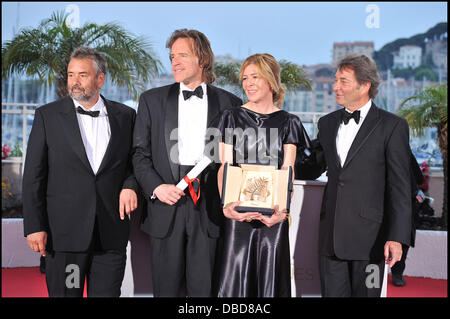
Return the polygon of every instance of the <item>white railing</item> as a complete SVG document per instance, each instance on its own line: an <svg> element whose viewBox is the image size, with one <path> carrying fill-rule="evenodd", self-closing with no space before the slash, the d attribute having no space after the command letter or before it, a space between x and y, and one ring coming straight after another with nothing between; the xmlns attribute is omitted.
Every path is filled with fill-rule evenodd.
<svg viewBox="0 0 450 319"><path fill-rule="evenodd" d="M318 131L318 127L317 125L319 118L329 113L321 112L289 112L296 115L300 118L303 123L312 123L313 125L313 132L312 136L310 136L311 139L316 136L317 136Z"/></svg>
<svg viewBox="0 0 450 319"><path fill-rule="evenodd" d="M28 139L27 128L27 115L35 114L35 109L41 105L36 103L2 103L2 114L22 114L22 157L19 159L12 159L10 158L2 160L2 162L7 163L23 163L25 158ZM298 116L299 116L303 123L313 123L313 136L317 136L317 123L320 117L328 113L312 112L289 112ZM7 107L14 107L14 109L7 109Z"/></svg>

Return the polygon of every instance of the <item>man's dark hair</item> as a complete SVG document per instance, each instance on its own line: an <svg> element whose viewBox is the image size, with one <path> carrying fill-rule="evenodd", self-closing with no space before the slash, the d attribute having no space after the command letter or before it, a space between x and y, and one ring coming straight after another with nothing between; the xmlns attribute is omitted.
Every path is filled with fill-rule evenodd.
<svg viewBox="0 0 450 319"><path fill-rule="evenodd" d="M370 58L365 55L361 54L349 54L339 61L337 68L338 70L348 68L353 70L356 78L359 84L370 83L371 85L369 92L369 97L373 99L375 98L378 92L378 87L381 81L380 77L378 73L376 63Z"/></svg>
<svg viewBox="0 0 450 319"><path fill-rule="evenodd" d="M207 37L201 32L196 30L180 29L174 31L168 40L165 47L171 49L174 42L180 38L185 38L193 40L193 45L192 50L199 60L199 65L203 68L203 72L202 77L206 84L210 84L215 81L215 76L213 72L214 59L214 55L211 48L210 43Z"/></svg>
<svg viewBox="0 0 450 319"><path fill-rule="evenodd" d="M73 58L83 59L88 58L92 59L97 69L97 75L101 73L103 73L106 75L107 68L107 64L106 60L102 54L95 49L85 46L80 46L73 51L70 57L70 61Z"/></svg>

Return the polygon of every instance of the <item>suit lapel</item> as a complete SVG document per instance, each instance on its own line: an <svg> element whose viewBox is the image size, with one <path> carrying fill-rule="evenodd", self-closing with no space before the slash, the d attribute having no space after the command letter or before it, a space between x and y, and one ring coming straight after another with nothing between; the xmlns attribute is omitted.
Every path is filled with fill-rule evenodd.
<svg viewBox="0 0 450 319"><path fill-rule="evenodd" d="M97 172L97 176L104 170L105 166L108 162L115 151L117 147L120 143L120 127L119 123L120 117L120 113L118 109L112 107L108 100L101 96L104 102L105 106L107 110L109 124L111 133L107 148L104 155L100 166Z"/></svg>
<svg viewBox="0 0 450 319"><path fill-rule="evenodd" d="M210 126L211 122L219 113L219 105L220 105L218 96L215 90L209 85L207 85L208 106L207 123L207 128Z"/></svg>
<svg viewBox="0 0 450 319"><path fill-rule="evenodd" d="M78 120L76 115L75 106L71 98L67 97L62 100L62 104L61 109L59 114L62 124L63 130L70 146L82 162L90 172L94 175L94 173L89 162L82 139L79 126Z"/></svg>
<svg viewBox="0 0 450 319"><path fill-rule="evenodd" d="M178 152L178 145L177 143L178 135L172 136L176 139L170 139L170 136L174 129L178 129L178 99L180 87L179 83L175 83L169 90L167 101L165 116L165 135L166 149L172 174L176 183L179 181Z"/></svg>
<svg viewBox="0 0 450 319"><path fill-rule="evenodd" d="M341 121L341 112L336 112L333 114L333 118L331 122L330 134L331 134L329 139L332 146L332 150L335 164L336 164L339 169L341 166L339 157L337 151L336 140L338 131ZM343 111L344 109L340 110Z"/></svg>
<svg viewBox="0 0 450 319"><path fill-rule="evenodd" d="M381 121L379 115L379 111L375 104L372 101L372 105L368 113L366 118L360 128L350 148L344 164L343 168L347 167L349 163L354 157L367 140L368 138Z"/></svg>

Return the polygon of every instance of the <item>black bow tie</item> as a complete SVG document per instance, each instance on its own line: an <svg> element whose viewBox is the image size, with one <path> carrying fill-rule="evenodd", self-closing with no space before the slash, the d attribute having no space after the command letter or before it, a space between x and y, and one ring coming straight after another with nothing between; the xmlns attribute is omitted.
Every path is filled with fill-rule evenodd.
<svg viewBox="0 0 450 319"><path fill-rule="evenodd" d="M184 90L182 91L183 95L185 101L193 95L195 95L201 99L202 99L203 95L203 90L201 86L199 86L193 91Z"/></svg>
<svg viewBox="0 0 450 319"><path fill-rule="evenodd" d="M101 111L87 111L82 108L79 105L77 108L77 113L91 116L92 117L98 117L100 112Z"/></svg>
<svg viewBox="0 0 450 319"><path fill-rule="evenodd" d="M348 111L343 110L342 115L341 121L344 122L344 125L347 125L350 119L352 118L355 120L356 124L358 124L360 120L360 111L355 111L352 113L346 112Z"/></svg>

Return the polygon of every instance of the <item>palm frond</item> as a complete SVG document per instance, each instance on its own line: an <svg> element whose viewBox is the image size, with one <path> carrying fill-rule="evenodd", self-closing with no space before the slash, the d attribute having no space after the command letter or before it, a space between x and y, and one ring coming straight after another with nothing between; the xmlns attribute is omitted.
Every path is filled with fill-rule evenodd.
<svg viewBox="0 0 450 319"><path fill-rule="evenodd" d="M71 29L65 23L68 14L61 11L52 13L51 17L41 21L38 27L34 29L30 28L22 30L15 38L2 44L2 78L4 79L15 73L21 73L38 76L43 83L51 84L57 81L59 94L64 94L68 91L64 88L67 77L67 66L69 62L70 56L74 49L82 45L92 47L105 54L112 82L119 85L125 85L136 100L141 92L145 89L145 85L150 79L159 74L163 67L161 62L153 51L151 43L144 37L138 37L129 32L115 22L108 23L104 25L98 25L94 23L87 23L79 28Z"/></svg>
<svg viewBox="0 0 450 319"><path fill-rule="evenodd" d="M409 125L412 130L414 135L423 135L424 130L425 128L434 126L438 127L442 126L447 127L447 85L444 84L437 87L433 87L420 91L416 94L405 99L401 104L398 112L399 116L403 117L407 120Z"/></svg>

